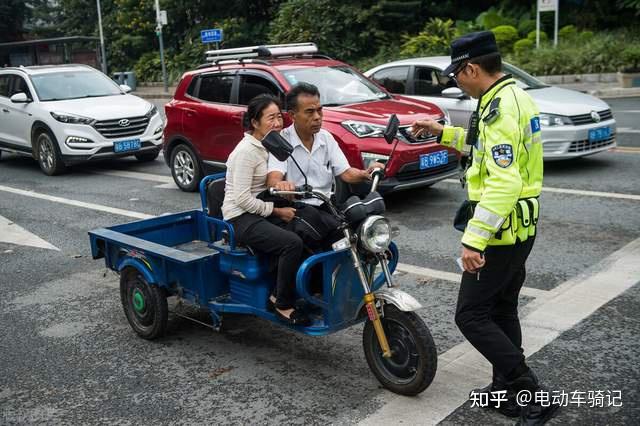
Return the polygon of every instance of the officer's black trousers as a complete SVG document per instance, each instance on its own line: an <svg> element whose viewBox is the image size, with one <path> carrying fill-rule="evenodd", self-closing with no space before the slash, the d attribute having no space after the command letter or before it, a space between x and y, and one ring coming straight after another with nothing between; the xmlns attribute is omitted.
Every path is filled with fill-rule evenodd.
<svg viewBox="0 0 640 426"><path fill-rule="evenodd" d="M525 264L533 246L534 238L529 238L527 241L510 246L490 246L485 249L485 264L479 274L464 272L462 278L458 299L455 321L464 336L494 366L494 371L508 378L515 368L524 365L521 330L518 314L518 296L526 277Z"/></svg>

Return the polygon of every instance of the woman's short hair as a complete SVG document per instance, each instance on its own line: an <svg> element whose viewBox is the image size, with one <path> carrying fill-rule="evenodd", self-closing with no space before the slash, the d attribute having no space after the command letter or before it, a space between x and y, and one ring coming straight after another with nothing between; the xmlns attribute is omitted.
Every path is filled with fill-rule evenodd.
<svg viewBox="0 0 640 426"><path fill-rule="evenodd" d="M281 111L282 107L280 100L271 94L264 93L256 96L249 101L248 108L243 117L243 127L248 130L254 130L252 120L260 121L262 117L264 110L274 103Z"/></svg>

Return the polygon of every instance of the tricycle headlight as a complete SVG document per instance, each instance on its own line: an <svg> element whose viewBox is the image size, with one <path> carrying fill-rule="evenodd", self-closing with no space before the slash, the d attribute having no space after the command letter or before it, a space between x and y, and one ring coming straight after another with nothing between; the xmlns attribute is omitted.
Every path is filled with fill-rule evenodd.
<svg viewBox="0 0 640 426"><path fill-rule="evenodd" d="M367 218L360 227L360 240L365 249L375 253L381 253L388 249L391 239L391 229L390 222L382 216L375 215Z"/></svg>

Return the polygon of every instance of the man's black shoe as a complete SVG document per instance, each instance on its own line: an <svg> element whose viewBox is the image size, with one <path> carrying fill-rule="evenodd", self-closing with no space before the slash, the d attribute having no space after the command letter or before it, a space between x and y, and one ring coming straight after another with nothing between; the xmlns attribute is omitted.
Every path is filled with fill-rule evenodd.
<svg viewBox="0 0 640 426"><path fill-rule="evenodd" d="M533 426L542 425L552 418L560 406L561 405L552 403L546 407L536 404L531 404L522 408L520 419L516 425L523 426Z"/></svg>
<svg viewBox="0 0 640 426"><path fill-rule="evenodd" d="M494 410L505 416L513 418L519 417L521 413L521 406L517 404L516 395L513 391L507 388L506 380L505 380L500 376L494 376L492 383L485 387L480 389L475 389L471 392L476 394L476 395L485 393L489 395L487 405L481 405L482 408ZM502 400L498 403L492 400L491 396L491 392L499 392L502 391L506 391L506 401Z"/></svg>

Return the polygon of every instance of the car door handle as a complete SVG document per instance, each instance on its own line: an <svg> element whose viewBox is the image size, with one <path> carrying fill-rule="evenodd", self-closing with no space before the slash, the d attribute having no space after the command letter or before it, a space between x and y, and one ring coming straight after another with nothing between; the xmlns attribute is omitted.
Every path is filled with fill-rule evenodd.
<svg viewBox="0 0 640 426"><path fill-rule="evenodd" d="M4 108L1 110L6 113L9 113L10 111L8 109Z"/></svg>
<svg viewBox="0 0 640 426"><path fill-rule="evenodd" d="M190 118L192 118L196 116L196 111L191 109L185 109L185 115Z"/></svg>

